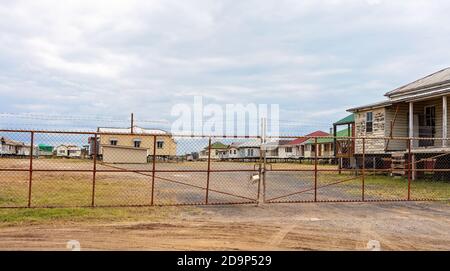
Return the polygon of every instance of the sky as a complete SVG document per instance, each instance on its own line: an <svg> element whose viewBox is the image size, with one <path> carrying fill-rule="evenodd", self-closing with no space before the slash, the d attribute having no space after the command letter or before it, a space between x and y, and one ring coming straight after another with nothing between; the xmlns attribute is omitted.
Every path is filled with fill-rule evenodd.
<svg viewBox="0 0 450 271"><path fill-rule="evenodd" d="M263 0L236 1L214 0L195 1L163 0L129 1L0 1L0 98L1 128L7 128L22 123L47 128L51 121L24 117L12 118L16 114L39 114L49 116L79 116L78 124L74 125L63 118L52 122L54 126L65 124L80 128L85 123L82 118L96 118L95 124L111 126L124 125L117 120L127 120L133 111L143 126L158 126L155 121L172 122L171 112L174 105L181 103L192 104L194 96L202 96L206 103L229 104L280 104L280 117L286 126L301 124L304 130L329 127L333 122L347 115L346 109L356 106L383 100L386 92L450 65L450 28L450 1L411 0L405 1L365 0Z"/></svg>

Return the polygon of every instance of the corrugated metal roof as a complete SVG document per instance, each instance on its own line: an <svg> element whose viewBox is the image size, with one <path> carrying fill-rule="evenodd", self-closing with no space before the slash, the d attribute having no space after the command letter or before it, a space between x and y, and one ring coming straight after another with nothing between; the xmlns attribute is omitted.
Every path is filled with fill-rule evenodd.
<svg viewBox="0 0 450 271"><path fill-rule="evenodd" d="M317 138L317 143L330 143L334 142L334 137L332 136L328 137ZM352 135L350 134L349 136L349 129L347 128L342 130L341 130L337 132L336 137L348 137ZM314 144L315 142L315 140L314 139L310 139L304 144Z"/></svg>
<svg viewBox="0 0 450 271"><path fill-rule="evenodd" d="M346 124L355 122L354 114L351 114L346 117L334 123L334 125Z"/></svg>
<svg viewBox="0 0 450 271"><path fill-rule="evenodd" d="M3 137L0 138L0 140L4 143L2 144L17 146L25 146L25 143L23 142L18 141L10 139Z"/></svg>
<svg viewBox="0 0 450 271"><path fill-rule="evenodd" d="M262 142L258 139L253 139L255 140L251 140L244 142L237 147L239 148L245 148L260 147L261 143Z"/></svg>
<svg viewBox="0 0 450 271"><path fill-rule="evenodd" d="M228 147L228 145L226 145L220 142L215 142L211 144L211 149L227 149ZM208 146L205 148L207 149L210 147Z"/></svg>
<svg viewBox="0 0 450 271"><path fill-rule="evenodd" d="M299 145L303 143L309 139L309 137L326 136L330 135L329 134L325 132L321 131L316 131L309 134L305 135L305 137L299 138L294 140L289 143L289 145Z"/></svg>
<svg viewBox="0 0 450 271"><path fill-rule="evenodd" d="M375 108L384 107L392 105L392 102L388 100L384 101L383 101L366 105L353 108L348 109L347 111L351 112L355 112L360 110L362 109L366 109Z"/></svg>
<svg viewBox="0 0 450 271"><path fill-rule="evenodd" d="M449 68L443 69L439 71L417 80L411 83L405 85L386 93L387 94L384 95L389 97L393 95L403 94L410 91L417 90L425 88L439 85L447 83L450 83L450 66Z"/></svg>
<svg viewBox="0 0 450 271"><path fill-rule="evenodd" d="M152 129L142 128L134 125L133 129L133 133L136 134L153 134L151 135L158 134L169 134L168 132L160 129ZM99 132L108 133L127 134L131 134L131 128L123 128L105 127L99 127L98 130Z"/></svg>

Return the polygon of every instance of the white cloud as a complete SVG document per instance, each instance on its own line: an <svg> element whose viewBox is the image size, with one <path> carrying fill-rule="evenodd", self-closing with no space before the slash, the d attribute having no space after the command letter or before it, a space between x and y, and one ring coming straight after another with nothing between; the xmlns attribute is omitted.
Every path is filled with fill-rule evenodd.
<svg viewBox="0 0 450 271"><path fill-rule="evenodd" d="M5 1L0 6L0 106L6 111L71 114L82 111L87 114L108 115L125 115L133 111L142 119L168 118L173 104L192 101L191 95L203 95L208 101L223 103L279 103L285 118L297 120L317 118L317 122L330 122L346 114L345 107L382 99L382 94L402 84L449 65L450 19L447 14L450 4L442 1L413 0L409 1L349 0L297 1L293 0L265 1L254 0L238 2L199 0L185 1L165 0L131 1Z"/></svg>

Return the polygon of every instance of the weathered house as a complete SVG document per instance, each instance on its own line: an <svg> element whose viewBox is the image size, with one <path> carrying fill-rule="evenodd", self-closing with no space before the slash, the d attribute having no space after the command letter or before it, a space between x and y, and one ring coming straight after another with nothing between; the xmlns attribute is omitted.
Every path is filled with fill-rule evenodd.
<svg viewBox="0 0 450 271"><path fill-rule="evenodd" d="M355 113L355 137L383 137L387 139L368 139L365 143L365 153L374 160L380 157L388 157L399 154L405 154L408 150L408 140L392 139L392 137L410 138L413 163L413 167L424 167L424 163L413 162L423 158L435 158L437 168L448 168L448 158L447 154L450 150L447 139L450 131L448 125L449 119L447 98L450 94L450 68L447 68L386 93L387 100L363 106L352 108L347 111ZM363 145L362 140L355 140L355 155L361 155L363 151ZM415 178L415 171L412 176Z"/></svg>
<svg viewBox="0 0 450 271"><path fill-rule="evenodd" d="M314 144L314 137L316 137L331 136L327 133L322 131L316 131L306 135L303 137L298 138L287 143L286 142L286 146L291 146L292 148L292 153L294 153L296 157L305 158L314 157L315 145L310 143L313 142Z"/></svg>
<svg viewBox="0 0 450 271"><path fill-rule="evenodd" d="M41 156L52 156L54 153L54 147L46 144L39 144L38 147L38 155Z"/></svg>
<svg viewBox="0 0 450 271"><path fill-rule="evenodd" d="M165 131L158 129L148 129L134 126L131 128L116 128L100 127L96 130L99 132L98 141L96 145L93 137L89 138L90 154L94 153L94 146L97 145L97 154L101 155L109 163L147 163L147 157L153 155L155 146L155 152L157 157L168 158L176 156L176 151L177 145L171 134ZM156 143L154 140L156 136Z"/></svg>
<svg viewBox="0 0 450 271"><path fill-rule="evenodd" d="M449 118L447 102L447 96L450 95L450 68L447 68L386 93L385 96L389 98L384 101L363 106L352 108L347 111L355 113L355 133L356 137L361 137L365 136L374 137L399 137L422 138L440 138L438 139L432 139L414 140L412 146L414 152L439 152L444 150L448 150L448 141L441 138L448 138L449 129L448 124ZM366 153L385 153L391 151L405 151L408 146L406 140L373 140L367 145ZM358 139L355 143L355 153L362 153L362 142Z"/></svg>
<svg viewBox="0 0 450 271"><path fill-rule="evenodd" d="M220 142L213 142L215 143L211 143L211 146L207 145L209 146L204 147L202 151L200 151L199 155L199 159L203 160L207 160L208 158L216 160L225 158L227 154L228 149L228 145L226 145ZM209 156L209 149L211 150L211 154Z"/></svg>
<svg viewBox="0 0 450 271"><path fill-rule="evenodd" d="M56 152L56 156L59 157L79 158L81 157L81 153L82 151L81 147L75 145L69 144L62 144L58 146L53 150Z"/></svg>
<svg viewBox="0 0 450 271"><path fill-rule="evenodd" d="M243 143L241 142L232 142L234 143L230 144L227 150L227 152L224 158L231 159L239 158L239 145Z"/></svg>
<svg viewBox="0 0 450 271"><path fill-rule="evenodd" d="M259 158L260 156L261 143L260 139L253 139L255 140L250 140L246 142L244 142L238 146L238 154L239 158L245 159L252 158Z"/></svg>
<svg viewBox="0 0 450 271"><path fill-rule="evenodd" d="M0 155L17 156L25 156L30 155L31 150L30 145L28 145L23 142L9 139L5 137L0 137Z"/></svg>

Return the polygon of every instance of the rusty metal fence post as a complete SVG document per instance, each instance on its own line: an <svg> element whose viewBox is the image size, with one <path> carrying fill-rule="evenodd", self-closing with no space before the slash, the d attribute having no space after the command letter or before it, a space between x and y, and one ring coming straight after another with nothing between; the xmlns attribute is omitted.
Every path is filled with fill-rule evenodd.
<svg viewBox="0 0 450 271"><path fill-rule="evenodd" d="M157 145L156 143L157 137L155 134L153 137L153 149L152 166L152 176L151 193L151 205L154 205L154 193L155 179L156 161L156 149Z"/></svg>
<svg viewBox="0 0 450 271"><path fill-rule="evenodd" d="M92 193L91 206L94 207L95 205L95 193L96 179L96 175L97 167L96 169L97 163L97 152L98 154L97 147L98 149L97 144L98 137L96 133L94 137L93 152L93 170L92 189Z"/></svg>
<svg viewBox="0 0 450 271"><path fill-rule="evenodd" d="M211 163L210 165L211 159L211 137L209 137L208 146L208 154L207 171L206 189L205 202L205 204L208 204L209 195L209 191L210 173L211 168L210 170Z"/></svg>
<svg viewBox="0 0 450 271"><path fill-rule="evenodd" d="M262 176L263 157L263 156L265 153L264 145L262 137L261 136L260 153L259 158L258 175L259 179L258 180L257 191L257 195L256 204L259 205L260 201L261 182Z"/></svg>
<svg viewBox="0 0 450 271"><path fill-rule="evenodd" d="M412 143L412 139L410 137L408 140L408 164L407 162L408 168L408 190L407 199L409 202L410 198L411 190L411 186L412 162L411 147Z"/></svg>
<svg viewBox="0 0 450 271"><path fill-rule="evenodd" d="M318 152L317 137L315 137L314 145L315 150L314 157L314 202L317 202L317 186L318 168Z"/></svg>
<svg viewBox="0 0 450 271"><path fill-rule="evenodd" d="M29 178L28 197L28 207L31 207L32 186L33 172L33 159L34 141L34 131L31 131L30 138L30 149L29 168Z"/></svg>
<svg viewBox="0 0 450 271"><path fill-rule="evenodd" d="M365 146L365 138L362 138L362 179L362 201L365 201L365 151L366 153Z"/></svg>

